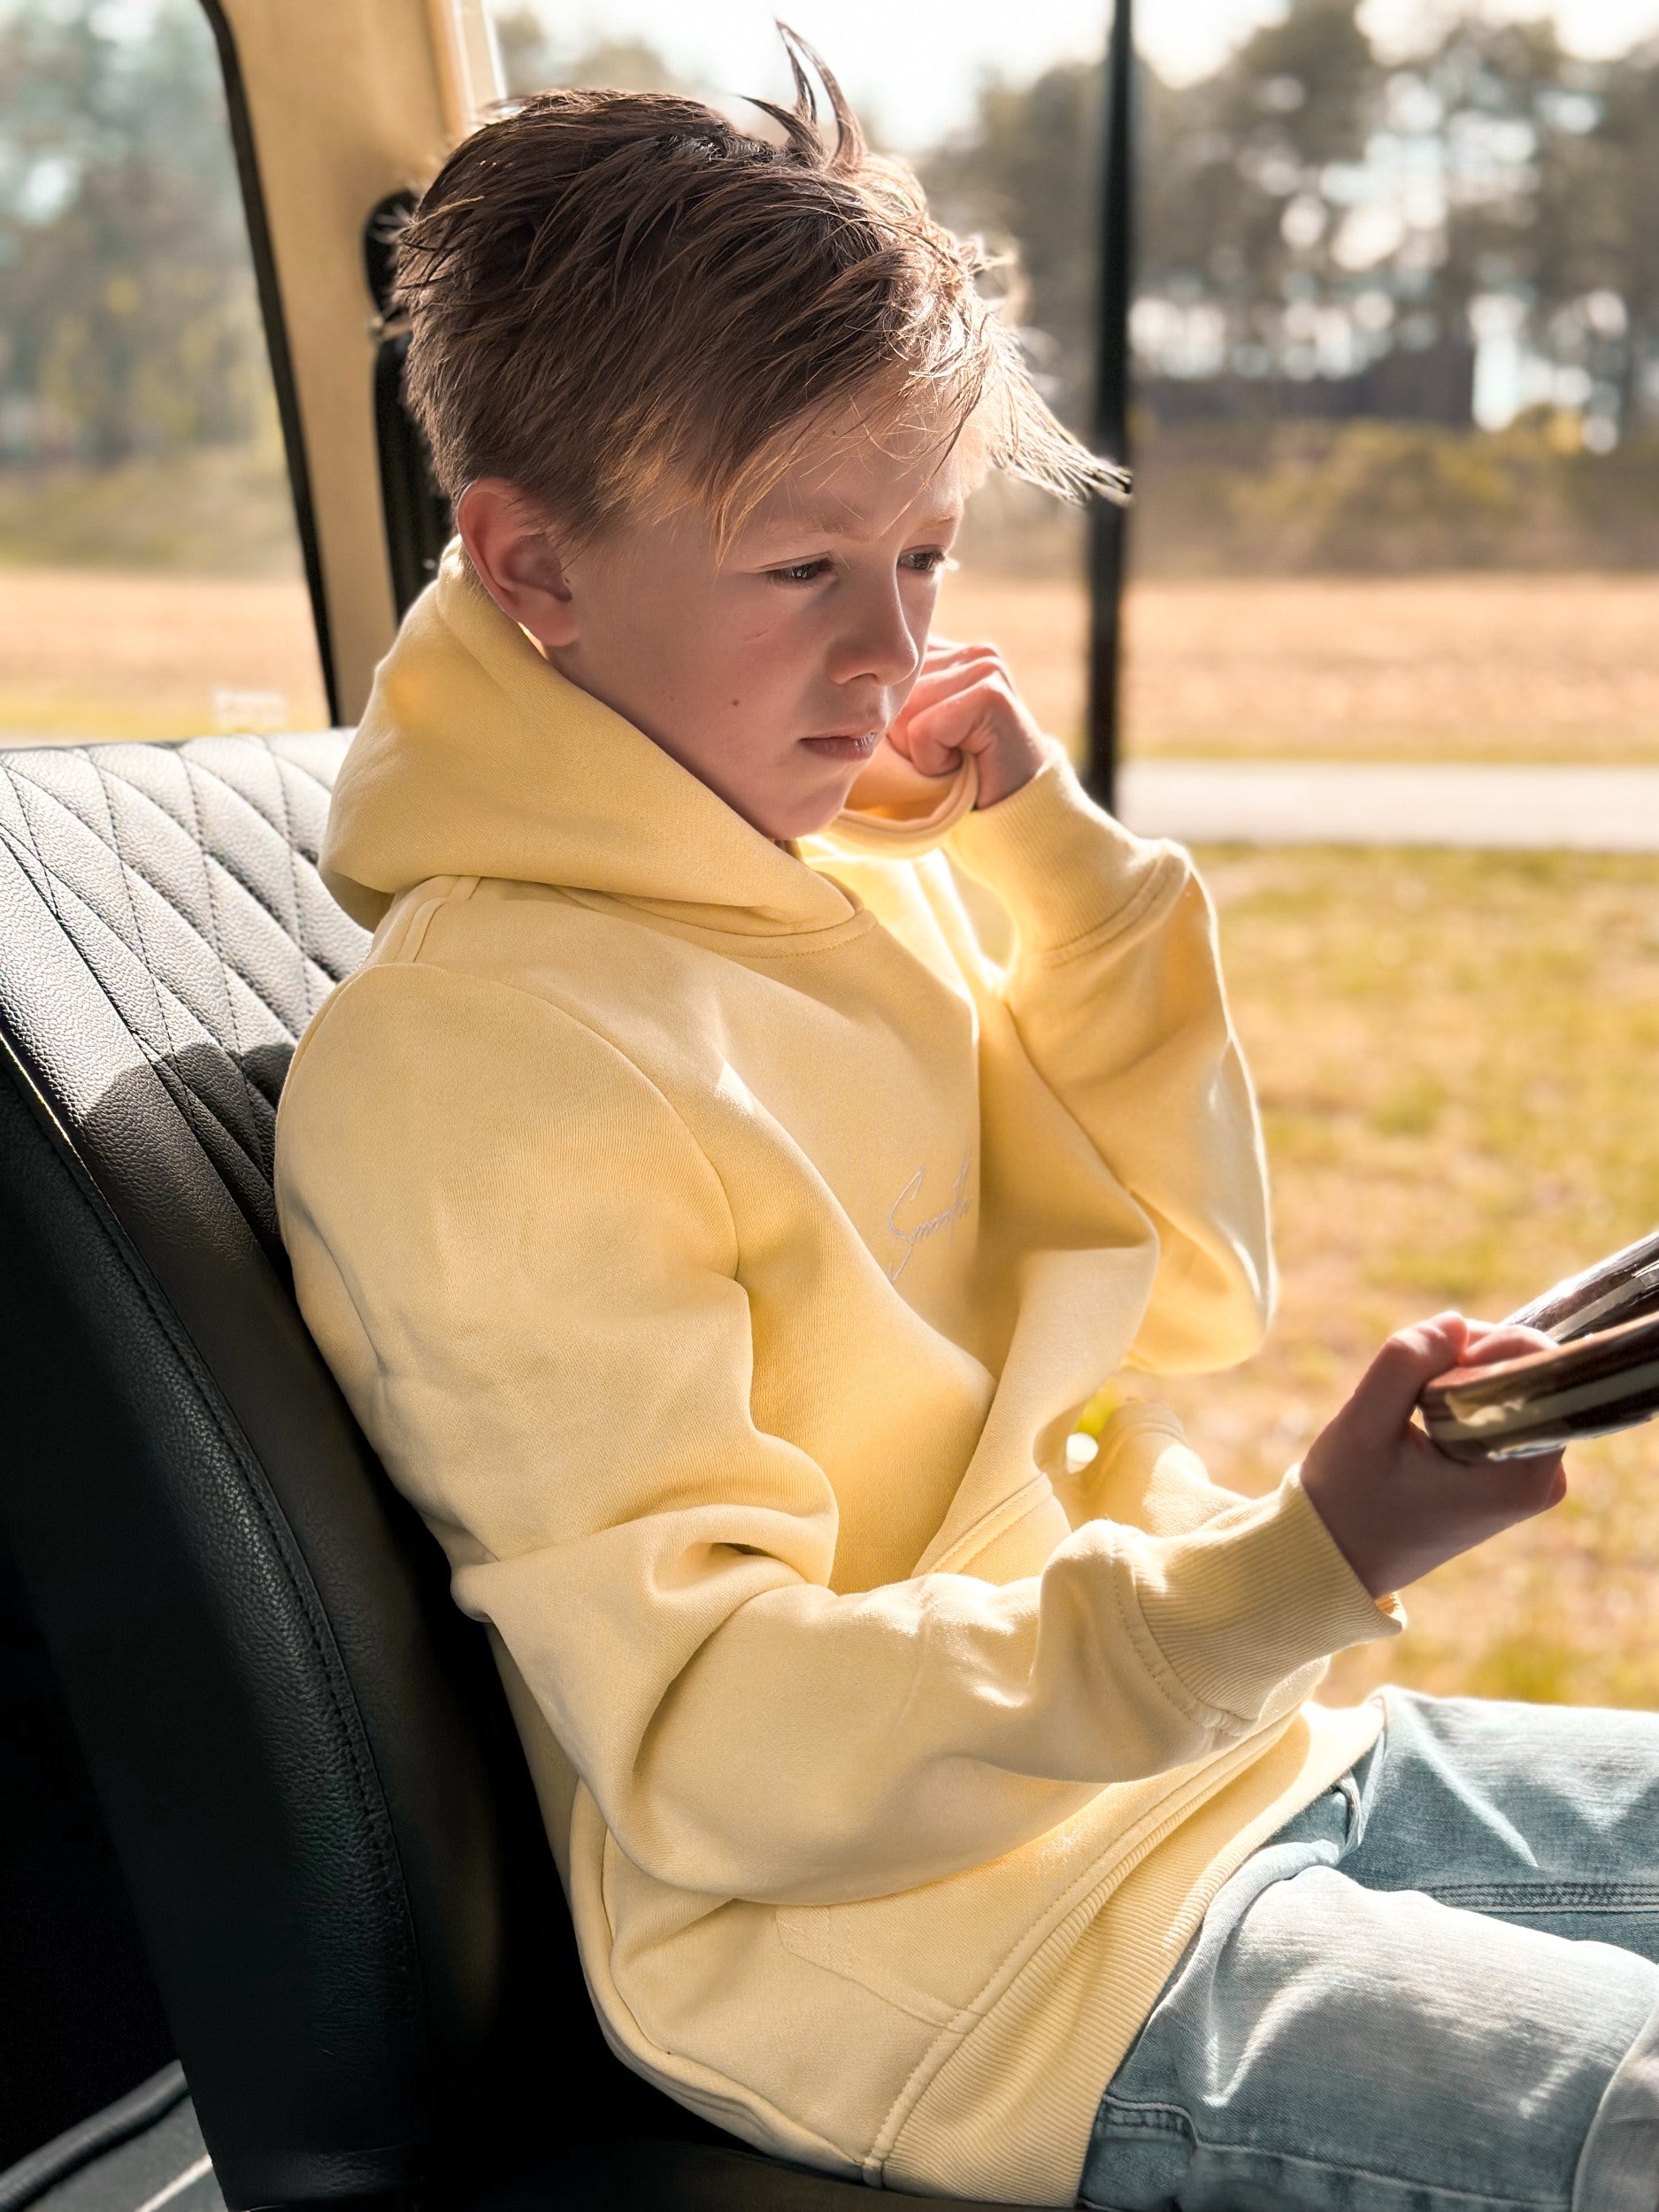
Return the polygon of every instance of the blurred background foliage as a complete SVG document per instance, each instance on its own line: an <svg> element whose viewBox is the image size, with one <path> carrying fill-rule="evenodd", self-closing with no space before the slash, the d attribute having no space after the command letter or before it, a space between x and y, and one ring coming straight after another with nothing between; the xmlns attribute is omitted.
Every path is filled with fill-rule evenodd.
<svg viewBox="0 0 1659 2212"><path fill-rule="evenodd" d="M1354 0L1295 0L1282 21L1256 31L1214 75L1174 88L1141 71L1140 281L1134 336L1146 404L1167 419L1232 415L1365 416L1495 426L1530 403L1552 403L1578 419L1593 451L1659 421L1659 42L1607 63L1564 55L1548 21L1499 24L1462 14L1409 64L1384 60L1360 30ZM1067 64L1023 87L987 86L972 128L925 165L941 208L1018 244L1030 276L1029 319L1044 334L1061 403L1076 417L1087 396L1097 68Z"/></svg>
<svg viewBox="0 0 1659 2212"><path fill-rule="evenodd" d="M1610 61L1565 54L1549 22L1493 23L1471 10L1445 17L1408 60L1378 52L1360 27L1356 0L1292 0L1282 20L1256 31L1214 73L1177 87L1141 66L1139 115L1140 271L1133 333L1138 381L1136 567L1153 574L1659 566L1659 41ZM1021 83L987 81L971 118L945 142L916 157L936 209L1013 257L1014 309L1049 397L1080 428L1089 416L1100 65L1071 61ZM521 5L497 18L512 88L561 82L672 87L672 72L638 40L563 50L534 10ZM1026 570L1076 566L1072 518L1000 486L983 505L972 552L1007 551Z"/></svg>
<svg viewBox="0 0 1659 2212"><path fill-rule="evenodd" d="M181 7L160 8L136 35L122 36L97 12L12 3L0 16L0 326L4 346L0 448L11 456L66 451L106 465L143 451L246 442L259 431L265 375L242 215L212 48Z"/></svg>
<svg viewBox="0 0 1659 2212"><path fill-rule="evenodd" d="M1139 380L1137 562L1147 573L1659 565L1659 41L1603 62L1563 53L1548 22L1501 23L1455 13L1407 60L1373 49L1349 0L1294 0L1210 74L1179 87L1141 73L1141 273L1133 332ZM257 574L293 562L276 426L214 53L195 0L0 0L0 555L193 566L208 541L224 567L226 503L243 503L230 565ZM1066 62L1024 83L989 81L949 142L915 156L941 212L1018 257L1015 313L1055 404L1074 423L1087 419L1099 66ZM511 4L497 19L510 83L671 84L662 58L636 40L565 51L530 6ZM1036 570L1072 565L1076 533L1013 498L987 502L979 536Z"/></svg>
<svg viewBox="0 0 1659 2212"><path fill-rule="evenodd" d="M194 0L175 0L134 17L42 0L0 0L0 548L33 557L163 565L209 541L222 552L227 505L239 514L233 542L250 569L292 560L293 526L216 53Z"/></svg>

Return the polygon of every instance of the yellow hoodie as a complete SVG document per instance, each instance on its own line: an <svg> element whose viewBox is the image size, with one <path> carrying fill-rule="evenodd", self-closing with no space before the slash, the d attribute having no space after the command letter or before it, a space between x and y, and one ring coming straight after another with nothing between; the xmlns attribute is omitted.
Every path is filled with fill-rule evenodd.
<svg viewBox="0 0 1659 2212"><path fill-rule="evenodd" d="M302 1041L280 1108L278 1198L303 1310L366 1432L449 1552L458 1602L490 1626L568 1892L590 1990L615 2048L683 2102L775 2153L897 2186L1045 2204L1072 2201L1097 2099L1223 1878L1371 1744L1377 1717L1309 1705L1327 1655L1398 1625L1355 1578L1294 1476L1262 1502L1216 1489L1163 1409L1132 1404L1082 1477L1064 1471L1078 1410L1125 1362L1166 1371L1235 1361L1257 1342L1271 1294L1260 1137L1219 987L1209 906L1180 849L1133 838L1087 801L1058 754L1024 790L982 812L964 776L923 826L847 817L797 853L773 845L640 733L549 669L451 551L389 654L336 789L324 864L336 896L378 933L365 969L333 995ZM945 853L1002 900L1018 932L1012 966L995 966L971 927Z"/></svg>

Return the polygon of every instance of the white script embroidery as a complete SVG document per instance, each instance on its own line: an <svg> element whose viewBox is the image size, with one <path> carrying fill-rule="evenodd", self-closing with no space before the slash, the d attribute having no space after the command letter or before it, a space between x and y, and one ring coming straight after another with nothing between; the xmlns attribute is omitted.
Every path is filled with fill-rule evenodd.
<svg viewBox="0 0 1659 2212"><path fill-rule="evenodd" d="M903 1187L889 1211L887 1227L903 1248L899 1258L886 1270L889 1280L896 1284L921 1243L947 1229L950 1231L954 1241L954 1225L970 1212L972 1202L968 1189L972 1155L965 1152L951 1188L950 1202L934 1215L907 1229L900 1228L897 1217L901 1208L918 1198L926 1181L926 1168L918 1169Z"/></svg>

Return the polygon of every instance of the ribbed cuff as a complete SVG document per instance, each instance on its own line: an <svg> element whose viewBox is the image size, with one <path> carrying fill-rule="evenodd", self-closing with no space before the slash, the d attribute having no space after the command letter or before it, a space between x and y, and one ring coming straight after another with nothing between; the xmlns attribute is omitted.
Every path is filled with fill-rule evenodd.
<svg viewBox="0 0 1659 2212"><path fill-rule="evenodd" d="M1351 1646L1398 1633L1405 1623L1398 1601L1374 1601L1334 1541L1293 1469L1273 1494L1223 1514L1165 1552L1166 1573L1140 1592L1142 1617L1172 1674L1197 1708L1255 1723L1288 1677Z"/></svg>
<svg viewBox="0 0 1659 2212"><path fill-rule="evenodd" d="M1024 951L1055 951L1096 933L1115 921L1126 927L1164 892L1185 882L1190 866L1179 847L1137 837L1087 798L1061 749L1054 747L1048 763L1028 783L995 805L966 814L949 834L951 856L1002 897L1018 926Z"/></svg>
<svg viewBox="0 0 1659 2212"><path fill-rule="evenodd" d="M821 834L844 848L873 853L887 858L911 858L937 846L975 807L979 789L977 762L969 755L951 777L936 780L937 802L928 811L915 813L886 813L852 808L845 808Z"/></svg>

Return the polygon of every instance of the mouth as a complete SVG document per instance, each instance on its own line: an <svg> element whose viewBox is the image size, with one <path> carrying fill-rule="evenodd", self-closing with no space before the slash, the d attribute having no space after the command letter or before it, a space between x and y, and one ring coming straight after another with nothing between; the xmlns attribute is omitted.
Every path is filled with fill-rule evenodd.
<svg viewBox="0 0 1659 2212"><path fill-rule="evenodd" d="M798 741L808 750L820 758L860 762L869 760L880 743L883 733L879 730L852 733L833 733L805 738Z"/></svg>

